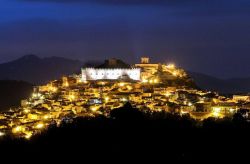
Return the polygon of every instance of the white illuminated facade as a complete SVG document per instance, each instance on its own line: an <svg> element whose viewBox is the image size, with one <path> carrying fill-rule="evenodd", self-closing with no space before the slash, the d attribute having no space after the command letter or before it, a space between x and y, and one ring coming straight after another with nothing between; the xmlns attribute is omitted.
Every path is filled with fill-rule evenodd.
<svg viewBox="0 0 250 164"><path fill-rule="evenodd" d="M138 80L139 82L141 75L140 75L141 73L140 68L84 68L86 69L82 69L82 79L83 81L92 80L117 80L126 77L128 77L133 80Z"/></svg>

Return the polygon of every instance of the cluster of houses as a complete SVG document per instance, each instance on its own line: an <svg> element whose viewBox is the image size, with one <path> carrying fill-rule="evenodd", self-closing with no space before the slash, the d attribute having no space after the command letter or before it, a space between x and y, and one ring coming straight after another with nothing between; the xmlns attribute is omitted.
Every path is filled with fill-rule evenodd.
<svg viewBox="0 0 250 164"><path fill-rule="evenodd" d="M0 114L0 136L6 134L10 134L14 136L29 138L50 126L57 126L64 122L71 122L74 117L94 117L97 115L109 116L111 110L121 107L128 102L133 106L144 112L157 111L162 111L184 115L188 114L192 117L199 120L203 120L209 117L215 117L220 118L233 116L238 110L243 109L250 110L250 96L246 95L235 95L232 97L225 97L213 92L199 90L194 87L192 79L190 79L184 70L177 68L172 64L167 65L163 64L153 64L149 62L149 58L142 58L141 63L130 66L119 60L107 60L103 65L96 68L84 68L81 75L74 75L57 80L52 81L46 85L34 87L34 91L31 97L26 100L22 100L20 107Z"/></svg>

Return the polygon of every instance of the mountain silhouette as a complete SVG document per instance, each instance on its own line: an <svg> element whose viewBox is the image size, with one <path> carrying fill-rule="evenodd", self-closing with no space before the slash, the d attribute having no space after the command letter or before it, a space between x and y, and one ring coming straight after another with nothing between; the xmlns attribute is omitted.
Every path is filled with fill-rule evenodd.
<svg viewBox="0 0 250 164"><path fill-rule="evenodd" d="M194 80L197 86L198 86L202 89L213 91L216 91L220 93L231 94L242 93L246 93L250 92L250 78L237 78L225 79L221 79L211 76L200 73L192 72L188 72L188 73Z"/></svg>
<svg viewBox="0 0 250 164"><path fill-rule="evenodd" d="M0 64L0 80L19 80L28 82L34 84L43 84L51 80L52 80L60 78L64 75L69 75L75 73L80 73L80 68L81 68L83 64L81 61L62 58L63 57L57 57L39 58L38 56L34 55L26 55L16 60L6 63Z"/></svg>

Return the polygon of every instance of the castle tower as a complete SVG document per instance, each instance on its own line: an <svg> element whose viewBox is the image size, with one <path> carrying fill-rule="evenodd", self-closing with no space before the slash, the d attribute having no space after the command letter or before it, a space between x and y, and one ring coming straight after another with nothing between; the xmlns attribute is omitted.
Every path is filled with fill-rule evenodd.
<svg viewBox="0 0 250 164"><path fill-rule="evenodd" d="M142 57L141 60L141 64L149 64L149 58L147 57Z"/></svg>
<svg viewBox="0 0 250 164"><path fill-rule="evenodd" d="M62 86L64 87L68 87L69 86L68 79L68 78L64 76L62 79L62 83L63 81Z"/></svg>

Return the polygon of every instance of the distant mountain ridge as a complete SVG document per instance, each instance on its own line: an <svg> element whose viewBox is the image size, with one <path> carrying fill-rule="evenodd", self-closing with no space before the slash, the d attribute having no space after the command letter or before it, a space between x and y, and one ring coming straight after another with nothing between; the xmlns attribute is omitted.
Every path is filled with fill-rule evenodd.
<svg viewBox="0 0 250 164"><path fill-rule="evenodd" d="M188 72L188 73L194 80L197 85L198 86L202 89L214 91L217 91L221 93L246 93L250 92L250 78L237 78L225 79L221 79L211 76L200 73L192 72Z"/></svg>
<svg viewBox="0 0 250 164"><path fill-rule="evenodd" d="M83 64L83 62L76 60L68 59L60 57L55 57L39 58L38 56L34 55L26 55L16 60L6 63L0 64L0 80L19 80L26 81L33 84L42 84L47 82L51 80L60 78L64 75L68 75L79 72Z"/></svg>

